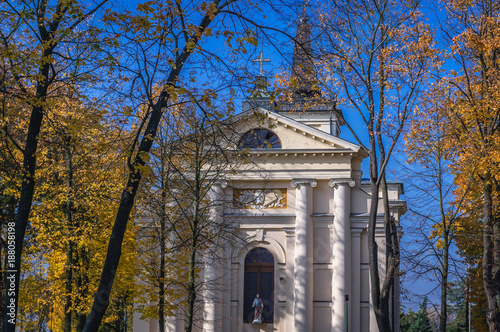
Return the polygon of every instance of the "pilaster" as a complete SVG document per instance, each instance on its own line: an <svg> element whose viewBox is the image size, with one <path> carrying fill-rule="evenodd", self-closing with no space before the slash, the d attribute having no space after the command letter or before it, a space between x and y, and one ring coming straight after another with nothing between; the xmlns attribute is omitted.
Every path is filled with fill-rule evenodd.
<svg viewBox="0 0 500 332"><path fill-rule="evenodd" d="M313 241L312 208L313 204L312 199L312 188L317 186L317 182L312 179L295 179L291 181L291 186L296 188L296 209L295 232L294 273L294 331L299 332L307 332L312 331L313 325Z"/></svg>

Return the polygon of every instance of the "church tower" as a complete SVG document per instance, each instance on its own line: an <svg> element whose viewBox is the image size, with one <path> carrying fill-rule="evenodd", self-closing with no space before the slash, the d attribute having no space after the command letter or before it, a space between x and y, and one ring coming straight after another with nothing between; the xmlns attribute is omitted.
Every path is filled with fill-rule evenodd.
<svg viewBox="0 0 500 332"><path fill-rule="evenodd" d="M277 109L280 114L300 122L328 133L339 138L340 132L340 126L344 124L344 120L341 111L337 108L336 101L323 96L320 86L320 81L317 74L314 63L314 55L311 37L311 26L305 10L298 23L295 41L290 79L290 86L285 93L285 95L279 103Z"/></svg>
<svg viewBox="0 0 500 332"><path fill-rule="evenodd" d="M298 23L292 63L290 83L291 87L292 97L296 99L316 98L320 96L321 92L318 86L318 82L314 66L313 55L313 51L311 41L311 29L305 12Z"/></svg>

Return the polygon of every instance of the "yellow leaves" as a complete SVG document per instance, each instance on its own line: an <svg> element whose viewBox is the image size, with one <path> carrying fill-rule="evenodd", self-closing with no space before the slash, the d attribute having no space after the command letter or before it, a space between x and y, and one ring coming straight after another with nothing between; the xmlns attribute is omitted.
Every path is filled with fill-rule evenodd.
<svg viewBox="0 0 500 332"><path fill-rule="evenodd" d="M244 41L256 47L258 46L258 41L256 37L252 36L247 36L249 37L244 37L239 40Z"/></svg>
<svg viewBox="0 0 500 332"><path fill-rule="evenodd" d="M191 39L189 40L188 40L186 44L186 48L189 52L193 51L196 46L195 42Z"/></svg>
<svg viewBox="0 0 500 332"><path fill-rule="evenodd" d="M217 7L216 3L212 2L208 3L204 1L199 5L200 11L204 12L208 16L210 20L214 20L217 12Z"/></svg>
<svg viewBox="0 0 500 332"><path fill-rule="evenodd" d="M155 8L153 8L154 1L149 1L142 3L138 3L136 9L141 12L152 13L155 11Z"/></svg>

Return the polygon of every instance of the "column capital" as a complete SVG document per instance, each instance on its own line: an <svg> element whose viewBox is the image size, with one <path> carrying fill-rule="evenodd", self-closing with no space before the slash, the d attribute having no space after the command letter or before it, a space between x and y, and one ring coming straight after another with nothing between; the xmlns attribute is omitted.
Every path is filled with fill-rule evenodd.
<svg viewBox="0 0 500 332"><path fill-rule="evenodd" d="M329 183L328 183L330 187L335 188L336 188L340 185L349 185L351 188L355 186L355 181L352 179L345 178L343 179L339 179L334 178L330 179Z"/></svg>
<svg viewBox="0 0 500 332"><path fill-rule="evenodd" d="M226 180L221 179L219 180L214 180L212 184L214 186L220 186L222 188L226 188L228 185L228 181Z"/></svg>
<svg viewBox="0 0 500 332"><path fill-rule="evenodd" d="M313 179L295 179L291 181L291 186L294 188L298 186L299 185L310 185L311 187L315 187L317 186L317 182Z"/></svg>
<svg viewBox="0 0 500 332"><path fill-rule="evenodd" d="M361 228L351 228L351 236L354 237L360 237L362 232L365 229Z"/></svg>

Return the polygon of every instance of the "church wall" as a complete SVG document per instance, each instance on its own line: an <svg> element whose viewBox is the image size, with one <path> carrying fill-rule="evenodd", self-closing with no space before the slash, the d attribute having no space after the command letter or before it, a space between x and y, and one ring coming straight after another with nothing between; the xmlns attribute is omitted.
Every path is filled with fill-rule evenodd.
<svg viewBox="0 0 500 332"><path fill-rule="evenodd" d="M332 213L333 209L333 190L328 184L328 180L317 180L317 185L313 191L313 214L325 214Z"/></svg>
<svg viewBox="0 0 500 332"><path fill-rule="evenodd" d="M313 213L312 217L314 234L313 239L313 260L314 264L313 283L313 311L314 331L326 331L331 329L332 250L333 204L334 200L333 189L328 184L328 180L316 179L317 185L313 190ZM293 262L293 253L290 249L290 241L287 242L287 233L282 229L288 224L293 225L293 218L285 217L295 215L295 196L296 188L290 187L290 181L281 181L239 182L232 184L239 188L287 188L287 209L234 209L233 212L249 214L239 220L246 234L253 239L261 231L264 241L260 246L272 238L276 241L286 254ZM359 285L354 283L351 287L360 287L360 314L361 320L360 331L369 331L370 324L375 323L370 304L367 235L366 230L361 232L360 267L360 274ZM278 331L286 331L287 317L287 298L290 298L288 280L293 280L293 269L288 258L287 263L275 268L275 319L274 328ZM370 196L357 186L351 190L352 208L352 213L362 215L353 219L353 227L366 227L368 222L369 200ZM241 323L238 330L249 331L254 331L256 327ZM239 306L237 310L232 310L232 315L241 315ZM243 265L241 265L240 278L243 278ZM233 322L234 328L238 325ZM380 273L384 273L383 268Z"/></svg>
<svg viewBox="0 0 500 332"><path fill-rule="evenodd" d="M313 280L314 286L313 299L314 303L319 305L324 304L330 304L331 300L332 272L331 265L321 264L315 264L314 269Z"/></svg>
<svg viewBox="0 0 500 332"><path fill-rule="evenodd" d="M313 217L314 227L313 248L314 246L314 264L332 264L332 236L331 238L332 228L333 216L325 216L323 217Z"/></svg>
<svg viewBox="0 0 500 332"><path fill-rule="evenodd" d="M351 209L351 213L354 214L366 214L369 210L370 198L371 196L366 192L364 187L359 190L353 190L351 194L352 200Z"/></svg>
<svg viewBox="0 0 500 332"><path fill-rule="evenodd" d="M399 200L402 193L403 195L402 184L398 183L388 183L388 197L390 201ZM366 202L365 213L369 213L370 205L371 189L370 184L367 183L360 186L361 192L365 192L362 194L359 192L355 193L354 195L363 201L363 196L367 197L364 200ZM379 201L378 212L379 214L384 212L383 204L382 199L382 194L380 191L379 196L380 200ZM396 210L394 215L398 221L400 216ZM363 211L359 210L359 206L353 213L363 213Z"/></svg>
<svg viewBox="0 0 500 332"><path fill-rule="evenodd" d="M365 303L361 303L361 316L362 318L360 323L361 331L370 331L370 323L371 325L370 314L371 308L370 304Z"/></svg>
<svg viewBox="0 0 500 332"><path fill-rule="evenodd" d="M313 322L313 331L331 331L331 315L332 309L330 303L314 303Z"/></svg>

